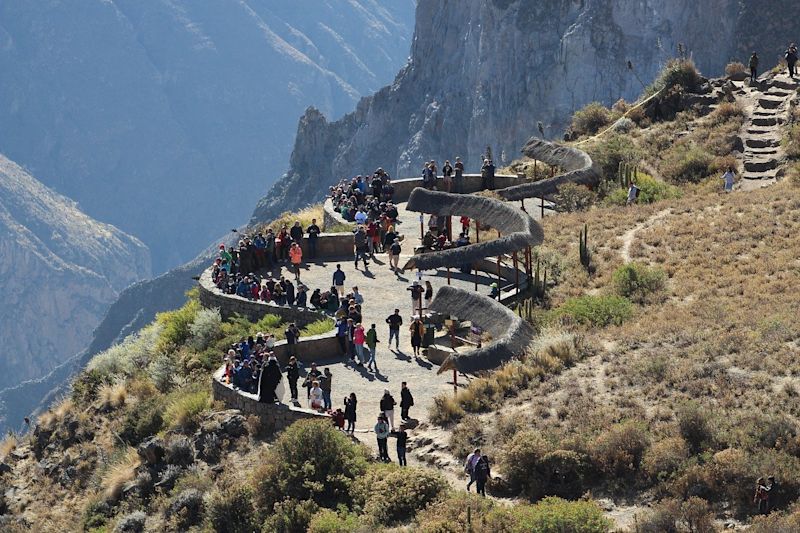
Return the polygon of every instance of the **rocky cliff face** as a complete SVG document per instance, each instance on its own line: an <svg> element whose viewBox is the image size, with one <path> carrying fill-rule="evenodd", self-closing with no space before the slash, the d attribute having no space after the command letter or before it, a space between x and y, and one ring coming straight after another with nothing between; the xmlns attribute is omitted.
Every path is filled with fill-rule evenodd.
<svg viewBox="0 0 800 533"><path fill-rule="evenodd" d="M4 295L0 313L0 389L46 373L56 365L84 348L108 306L126 286L149 275L150 253L141 242L112 226L95 221L80 211L74 203L48 189L7 158L0 156L0 291Z"/></svg>
<svg viewBox="0 0 800 533"><path fill-rule="evenodd" d="M276 0L272 1L102 0L31 2L22 0L0 2L0 125L0 151L32 171L44 184L77 201L87 214L141 238L151 249L156 273L190 259L214 236L244 221L260 196L285 167L297 119L312 102L334 117L350 110L360 96L371 93L390 80L407 58L413 21L414 0Z"/></svg>
<svg viewBox="0 0 800 533"><path fill-rule="evenodd" d="M560 137L572 112L595 99L609 105L621 98L632 100L650 83L668 58L676 56L679 42L691 53L701 70L718 75L730 59L746 60L749 48L757 45L767 69L776 63L782 47L794 38L792 17L777 16L800 11L796 5L785 0L770 0L767 5L757 0L660 1L584 0L473 0L451 1L419 0L410 64L401 70L394 83L359 102L355 111L332 123L317 109L309 109L300 121L289 171L259 203L252 220L267 220L279 212L319 199L330 183L342 177L373 170L380 165L396 176L418 175L423 160L462 157L469 170L475 171L487 145L492 145L495 160L511 161L527 138L537 132L537 122L544 124L546 137Z"/></svg>

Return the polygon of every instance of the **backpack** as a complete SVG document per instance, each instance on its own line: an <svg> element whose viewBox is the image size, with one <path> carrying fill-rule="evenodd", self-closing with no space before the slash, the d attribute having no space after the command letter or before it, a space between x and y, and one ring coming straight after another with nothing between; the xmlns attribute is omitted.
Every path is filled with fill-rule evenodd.
<svg viewBox="0 0 800 533"><path fill-rule="evenodd" d="M636 198L638 198L640 194L641 190L637 187L634 186L635 199Z"/></svg>

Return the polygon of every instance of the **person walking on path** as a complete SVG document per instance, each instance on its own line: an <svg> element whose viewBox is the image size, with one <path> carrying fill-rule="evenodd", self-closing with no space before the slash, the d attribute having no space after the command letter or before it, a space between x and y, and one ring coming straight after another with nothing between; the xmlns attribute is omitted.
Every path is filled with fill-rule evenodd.
<svg viewBox="0 0 800 533"><path fill-rule="evenodd" d="M317 223L316 219L312 219L312 223L306 230L308 237L307 241L308 243L309 259L314 260L317 256L317 246L318 238L321 232L321 230Z"/></svg>
<svg viewBox="0 0 800 533"><path fill-rule="evenodd" d="M421 307L422 297L424 290L418 281L414 281L411 287L407 287L407 291L411 291L412 307L412 316L419 312L421 316Z"/></svg>
<svg viewBox="0 0 800 533"><path fill-rule="evenodd" d="M300 281L300 272L303 254L300 246L297 242L293 242L290 248L289 253L290 260L292 268L294 272L296 281Z"/></svg>
<svg viewBox="0 0 800 533"><path fill-rule="evenodd" d="M401 390L400 395L401 399L400 403L401 411L401 420L405 421L409 419L409 410L414 404L414 400L410 390L407 386L407 384L405 381L401 383Z"/></svg>
<svg viewBox="0 0 800 533"><path fill-rule="evenodd" d="M637 201L639 194L640 190L638 186L632 181L628 190L627 196L626 205L627 206L631 205Z"/></svg>
<svg viewBox="0 0 800 533"><path fill-rule="evenodd" d="M378 371L376 356L376 351L377 343L380 342L377 337L376 324L372 324L370 328L366 333L366 344L369 350L370 354L367 364L367 368L377 373Z"/></svg>
<svg viewBox="0 0 800 533"><path fill-rule="evenodd" d="M351 392L349 396L345 398L344 402L345 406L344 414L347 425L346 431L353 435L355 427L357 404L357 398L355 393Z"/></svg>
<svg viewBox="0 0 800 533"><path fill-rule="evenodd" d="M383 415L379 415L378 420L374 428L376 436L380 461L391 462L388 453L387 440L390 433L390 427Z"/></svg>
<svg viewBox="0 0 800 533"><path fill-rule="evenodd" d="M380 401L380 409L388 421L391 428L393 431L395 429L393 421L394 421L394 408L396 404L395 400L390 393L388 389L385 389L382 397Z"/></svg>
<svg viewBox="0 0 800 533"><path fill-rule="evenodd" d="M321 373L317 368L316 362L312 362L311 368L307 374L303 385L307 390L307 398L310 398L310 392L314 382L318 379Z"/></svg>
<svg viewBox="0 0 800 533"><path fill-rule="evenodd" d="M268 362L263 367L260 374L258 386L259 398L259 402L266 403L274 403L278 401L275 392L281 380L282 375L276 359L274 357L270 357Z"/></svg>
<svg viewBox="0 0 800 533"><path fill-rule="evenodd" d="M396 273L400 271L399 264L399 260L402 249L400 243L399 238L394 238L393 241L389 247L389 257L390 269Z"/></svg>
<svg viewBox="0 0 800 533"><path fill-rule="evenodd" d="M474 468L474 476L476 484L477 493L485 497L486 496L485 489L486 482L491 478L489 459L487 455L482 455Z"/></svg>
<svg viewBox="0 0 800 533"><path fill-rule="evenodd" d="M758 72L759 58L757 54L754 50L750 58L748 64L750 71L750 82L755 83L758 77L757 70Z"/></svg>
<svg viewBox="0 0 800 533"><path fill-rule="evenodd" d="M406 455L406 449L408 436L406 430L406 426L403 424L401 424L398 431L394 431L390 434L397 439L396 448L398 459L398 464L402 467L407 466Z"/></svg>
<svg viewBox="0 0 800 533"><path fill-rule="evenodd" d="M400 314L399 309L395 309L393 314L388 317L385 321L389 326L389 338L388 342L390 346L393 338L395 340L396 350L399 350L399 334L400 328L403 324L403 320Z"/></svg>
<svg viewBox="0 0 800 533"><path fill-rule="evenodd" d="M353 342L355 346L355 351L357 358L357 365L362 367L366 360L364 353L364 346L366 339L366 335L363 327L361 323L357 323L355 327L353 334Z"/></svg>
<svg viewBox="0 0 800 533"><path fill-rule="evenodd" d="M798 53L796 45L792 42L787 49L785 53L785 59L787 63L789 76L794 80L795 72L795 66L798 60Z"/></svg>
<svg viewBox="0 0 800 533"><path fill-rule="evenodd" d="M478 447L474 451L467 456L464 467L464 471L469 475L470 480L465 488L469 493L471 485L475 482L475 467L480 459L481 455L481 451Z"/></svg>
<svg viewBox="0 0 800 533"><path fill-rule="evenodd" d="M341 269L341 264L337 264L334 272L332 276L333 285L338 293L339 297L343 297L345 295L344 284L346 279L346 275Z"/></svg>
<svg viewBox="0 0 800 533"><path fill-rule="evenodd" d="M332 384L332 374L329 368L326 367L323 372L323 374L320 378L320 387L322 391L324 406L326 410L332 408L331 396Z"/></svg>
<svg viewBox="0 0 800 533"><path fill-rule="evenodd" d="M426 286L424 295L425 299L425 308L429 310L433 297L433 288L430 281L426 280L424 285Z"/></svg>
<svg viewBox="0 0 800 533"><path fill-rule="evenodd" d="M723 182L724 192L729 193L732 191L734 183L735 177L734 171L732 167L728 167L727 171L722 175Z"/></svg>
<svg viewBox="0 0 800 533"><path fill-rule="evenodd" d="M298 393L297 382L299 379L299 370L297 361L295 357L291 356L287 365L285 368L286 377L290 387L291 399L294 402L298 401Z"/></svg>
<svg viewBox="0 0 800 533"><path fill-rule="evenodd" d="M368 262L368 238L363 226L360 224L354 233L355 264L355 268L358 268L358 263L360 257L361 259L365 270L368 270L369 263Z"/></svg>
<svg viewBox="0 0 800 533"><path fill-rule="evenodd" d="M414 358L419 357L422 340L424 333L424 326L421 321L419 317L416 317L410 326L410 330L411 342L413 350Z"/></svg>

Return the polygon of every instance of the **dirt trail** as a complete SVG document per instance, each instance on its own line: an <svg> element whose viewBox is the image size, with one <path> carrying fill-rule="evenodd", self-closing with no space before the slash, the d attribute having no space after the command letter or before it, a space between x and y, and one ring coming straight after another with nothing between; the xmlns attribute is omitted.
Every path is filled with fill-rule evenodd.
<svg viewBox="0 0 800 533"><path fill-rule="evenodd" d="M623 244L620 250L620 254L624 262L627 263L631 262L630 249L638 232L651 227L657 222L671 213L671 209L665 209L653 215L646 220L638 224L626 232L622 237Z"/></svg>

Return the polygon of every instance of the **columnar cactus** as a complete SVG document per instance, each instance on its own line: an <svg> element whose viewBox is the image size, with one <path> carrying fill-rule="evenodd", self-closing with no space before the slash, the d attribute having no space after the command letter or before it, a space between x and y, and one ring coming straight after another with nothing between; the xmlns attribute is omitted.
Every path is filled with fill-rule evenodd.
<svg viewBox="0 0 800 533"><path fill-rule="evenodd" d="M585 224L584 229L580 233L579 240L580 238L580 261L584 268L588 271L590 271L591 253L588 247L588 226L589 225Z"/></svg>

